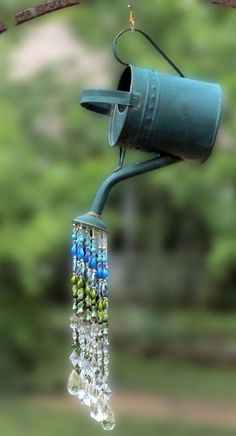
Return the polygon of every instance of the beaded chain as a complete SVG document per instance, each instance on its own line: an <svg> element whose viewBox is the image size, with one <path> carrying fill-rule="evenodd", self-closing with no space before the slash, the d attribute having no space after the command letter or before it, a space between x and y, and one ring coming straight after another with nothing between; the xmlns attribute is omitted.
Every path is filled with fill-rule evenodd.
<svg viewBox="0 0 236 436"><path fill-rule="evenodd" d="M108 328L108 274L107 251L107 234L103 231L84 225L78 223L74 223L72 237L73 273L71 281L72 282L73 304L73 315L71 319L71 324L73 343L73 351L70 357L73 368L68 381L68 392L73 396L77 396L82 404L90 407L90 416L102 425L105 430L113 430L115 426L115 421L113 412L109 404L112 393L109 387L108 381L109 373L109 351Z"/></svg>

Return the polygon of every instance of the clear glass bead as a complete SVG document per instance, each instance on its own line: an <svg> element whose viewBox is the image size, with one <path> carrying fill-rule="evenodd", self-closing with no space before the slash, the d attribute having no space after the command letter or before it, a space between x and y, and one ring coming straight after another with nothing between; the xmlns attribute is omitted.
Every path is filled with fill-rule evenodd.
<svg viewBox="0 0 236 436"><path fill-rule="evenodd" d="M104 392L105 399L108 401L110 400L112 396L112 392L110 388L107 386Z"/></svg>
<svg viewBox="0 0 236 436"><path fill-rule="evenodd" d="M75 352L77 351L73 351L73 352L70 356L70 361L71 361L73 366L75 367L75 366L79 365L80 361L80 359L77 353Z"/></svg>
<svg viewBox="0 0 236 436"><path fill-rule="evenodd" d="M112 431L115 427L115 421L114 414L110 406L106 404L105 411L104 410L106 417L103 421L103 429L107 431Z"/></svg>
<svg viewBox="0 0 236 436"><path fill-rule="evenodd" d="M71 373L69 378L67 387L69 394L73 396L77 396L78 395L81 388L81 380L80 376L76 370L74 369Z"/></svg>
<svg viewBox="0 0 236 436"><path fill-rule="evenodd" d="M104 414L104 399L100 396L97 400L97 402L93 403L91 408L91 412L90 416L95 420L100 423L102 423L104 420L106 416Z"/></svg>

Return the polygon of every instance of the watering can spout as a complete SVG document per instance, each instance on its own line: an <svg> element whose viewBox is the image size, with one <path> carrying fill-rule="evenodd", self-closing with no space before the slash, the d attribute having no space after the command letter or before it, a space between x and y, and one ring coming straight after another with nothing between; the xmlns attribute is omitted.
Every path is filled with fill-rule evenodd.
<svg viewBox="0 0 236 436"><path fill-rule="evenodd" d="M157 157L146 161L125 167L122 166L103 182L96 195L91 209L91 213L84 218L87 224L91 224L91 218L95 227L104 229L105 224L100 223L101 217L111 189L119 182L151 171L165 167L183 160L189 160L200 163L205 162L210 157L215 143L220 121L222 106L222 93L219 85L185 78L182 74L181 77L128 65L122 73L117 90L87 90L82 93L81 104L84 108L110 117L109 142L111 146L117 146L125 152L129 149L137 149L144 152L155 153Z"/></svg>
<svg viewBox="0 0 236 436"><path fill-rule="evenodd" d="M103 212L106 203L110 192L113 187L118 183L127 179L165 167L180 161L180 159L174 157L168 156L163 157L158 157L139 163L122 168L115 172L104 181L98 191L95 197L94 201L92 205L91 212L101 216Z"/></svg>
<svg viewBox="0 0 236 436"><path fill-rule="evenodd" d="M169 156L161 156L163 157L158 157L139 163L122 168L110 175L102 184L98 190L92 205L91 210L88 214L79 217L75 219L75 222L80 223L94 227L107 232L107 227L102 218L102 214L110 192L115 185L120 182L136 176L169 166L173 164L181 161L181 159L175 157Z"/></svg>

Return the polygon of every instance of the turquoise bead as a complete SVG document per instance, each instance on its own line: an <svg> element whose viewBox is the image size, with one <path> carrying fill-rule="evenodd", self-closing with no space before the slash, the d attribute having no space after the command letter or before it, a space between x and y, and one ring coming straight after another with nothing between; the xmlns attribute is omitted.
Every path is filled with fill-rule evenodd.
<svg viewBox="0 0 236 436"><path fill-rule="evenodd" d="M77 257L79 260L83 260L84 258L84 250L83 249L79 249L77 253Z"/></svg>
<svg viewBox="0 0 236 436"><path fill-rule="evenodd" d="M102 273L102 277L104 280L108 278L108 270L106 269L104 269Z"/></svg>
<svg viewBox="0 0 236 436"><path fill-rule="evenodd" d="M94 256L90 258L89 263L89 268L94 269L96 269L97 265L96 256L95 258Z"/></svg>
<svg viewBox="0 0 236 436"><path fill-rule="evenodd" d="M103 270L102 269L98 269L96 273L96 277L99 279L102 279L103 277Z"/></svg>
<svg viewBox="0 0 236 436"><path fill-rule="evenodd" d="M80 244L82 244L84 242L84 238L85 237L81 236L77 239L77 243Z"/></svg>
<svg viewBox="0 0 236 436"><path fill-rule="evenodd" d="M76 245L74 245L71 250L72 253L75 257L77 253L77 249Z"/></svg>

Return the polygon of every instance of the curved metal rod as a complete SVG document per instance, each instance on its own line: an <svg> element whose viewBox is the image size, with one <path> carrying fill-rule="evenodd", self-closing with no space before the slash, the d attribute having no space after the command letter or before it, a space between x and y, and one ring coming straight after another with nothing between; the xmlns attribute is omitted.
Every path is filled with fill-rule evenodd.
<svg viewBox="0 0 236 436"><path fill-rule="evenodd" d="M10 17L7 23L0 20L0 35L8 30L8 25L13 27L13 25L18 26L26 23L36 18L38 18L47 14L58 11L62 9L68 8L73 6L77 6L81 4L81 0L47 0L49 1L42 0L41 4L33 5L32 7L28 7L21 10L14 15L14 23L10 21Z"/></svg>
<svg viewBox="0 0 236 436"><path fill-rule="evenodd" d="M149 42L161 55L167 62L180 76L184 78L185 76L183 73L160 46L145 32L143 30L136 28L132 29L134 30L128 29L126 29L120 32L116 37L113 42L112 46L113 54L116 60L121 64L125 66L128 66L129 64L123 61L120 57L117 52L117 45L118 41L125 33L130 32L135 32L139 33L145 37Z"/></svg>
<svg viewBox="0 0 236 436"><path fill-rule="evenodd" d="M103 182L96 195L94 201L92 205L91 212L97 215L101 216L103 212L106 203L110 192L113 187L118 183L124 180L146 173L162 168L181 161L181 159L169 156L164 156L151 159L137 164L131 165L120 170L115 172L111 175Z"/></svg>

